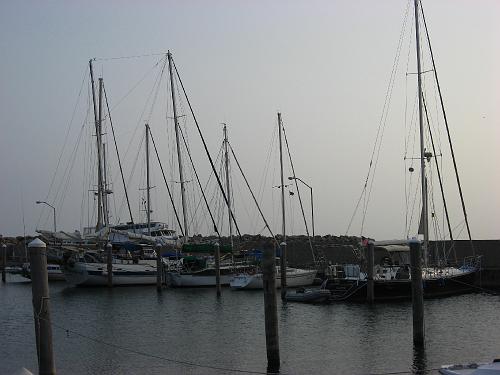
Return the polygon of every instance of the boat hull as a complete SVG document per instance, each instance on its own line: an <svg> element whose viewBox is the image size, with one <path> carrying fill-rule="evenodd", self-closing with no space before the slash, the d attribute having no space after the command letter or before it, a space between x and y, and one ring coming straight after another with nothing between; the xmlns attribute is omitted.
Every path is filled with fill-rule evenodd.
<svg viewBox="0 0 500 375"><path fill-rule="evenodd" d="M64 275L69 283L75 286L107 286L107 264L103 263L84 263L76 262L75 264L64 267ZM113 264L113 271L112 286L138 285L151 285L156 284L156 267L151 264Z"/></svg>
<svg viewBox="0 0 500 375"><path fill-rule="evenodd" d="M252 275L248 274L236 274L230 282L230 286L234 289L238 290L245 289L263 289L263 277L262 273L257 273ZM287 272L287 287L296 287L312 285L317 272L316 270L312 270L292 269L292 271ZM279 273L276 277L276 288L281 288L281 279Z"/></svg>
<svg viewBox="0 0 500 375"><path fill-rule="evenodd" d="M424 298L437 298L471 292L474 288L474 284L477 271L471 271L456 275L440 278L423 279L423 286ZM411 279L405 279L403 280L374 280L374 295L375 301L408 300L411 299ZM337 280L330 280L325 287L331 291L333 300L345 300L363 302L367 300L367 285L366 281Z"/></svg>

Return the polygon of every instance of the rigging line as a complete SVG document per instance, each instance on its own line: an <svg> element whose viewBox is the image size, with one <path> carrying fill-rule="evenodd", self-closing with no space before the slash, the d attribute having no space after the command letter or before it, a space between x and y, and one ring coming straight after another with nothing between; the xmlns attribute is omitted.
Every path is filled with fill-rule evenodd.
<svg viewBox="0 0 500 375"><path fill-rule="evenodd" d="M63 184L64 185L63 189L61 193L60 203L56 205L58 213L59 212L60 212L64 204L65 198L68 190L68 186L71 179L71 173L73 169L76 159L78 151L80 145L84 127L82 126L72 155L70 161L67 166L66 171L67 169L66 180Z"/></svg>
<svg viewBox="0 0 500 375"><path fill-rule="evenodd" d="M133 165L132 169L130 173L129 178L127 182L127 188L129 187L132 181L133 176L134 176L137 163L139 159L140 152L142 148L142 145L145 140L145 135L143 134L140 140L138 149ZM119 210L120 212L121 210L121 209L123 206L123 199ZM140 214L140 207L139 209L139 216Z"/></svg>
<svg viewBox="0 0 500 375"><path fill-rule="evenodd" d="M204 147L206 153L217 180L220 189L226 203L228 207L230 207L228 200L221 183L220 178L216 172L214 163L210 154L204 138L193 110L192 106L188 97L182 81L179 73L175 63L172 58L173 65L178 79L189 107L190 111L192 115L196 126ZM241 241L241 234L237 223L234 217L232 210L229 208L230 214L233 221L237 230L239 237Z"/></svg>
<svg viewBox="0 0 500 375"><path fill-rule="evenodd" d="M296 189L302 214L310 248L314 263L316 263L316 256L315 256L311 238L310 236L306 218L305 215L303 204L295 172L294 165L292 160L291 153L285 130L282 122L281 125L283 132L285 142L289 158L291 168L294 179Z"/></svg>
<svg viewBox="0 0 500 375"><path fill-rule="evenodd" d="M271 229L268 224L267 220L265 218L252 190L244 173L236 156L231 144L229 143L228 143L231 150L233 156L237 164L239 170L250 192L259 212L263 220L265 225L274 241L277 246L280 246Z"/></svg>
<svg viewBox="0 0 500 375"><path fill-rule="evenodd" d="M122 346L115 343L107 342L98 338L89 336L65 327L51 321L51 325L69 334L70 333L93 342L127 352L155 359L163 360L168 362L195 367L236 373L259 374L265 375L269 373L260 371L221 367L222 366L205 365L190 361L178 360L133 349ZM38 320L43 320L48 322L48 319L41 317L39 313L35 315Z"/></svg>
<svg viewBox="0 0 500 375"><path fill-rule="evenodd" d="M421 11L427 38L435 79L437 86L443 115L449 144L453 162L457 184L458 186L464 217L470 244L472 250L474 256L475 252L474 246L471 235L466 209L461 186L457 165L452 142L446 113L442 94L441 89L439 82L432 48L429 34L422 4L421 0L420 1L420 7Z"/></svg>
<svg viewBox="0 0 500 375"><path fill-rule="evenodd" d="M449 231L450 239L452 242L454 241L449 216L447 204L445 197L443 183L439 165L437 158L436 150L432 132L429 121L428 112L426 103L425 96L422 95L423 104L427 121L429 134L434 155L436 161L435 166L436 164L436 169L438 176L441 194L443 200L443 204L447 223L448 231ZM456 261L456 251L454 255Z"/></svg>
<svg viewBox="0 0 500 375"><path fill-rule="evenodd" d="M184 232L177 210L175 206L174 200L165 175L161 161L159 155L151 130L150 131L149 133L154 147L155 153L157 157L164 181L166 186L170 201L171 201L177 223L179 226L182 236L184 236Z"/></svg>
<svg viewBox="0 0 500 375"><path fill-rule="evenodd" d="M129 56L111 57L93 58L94 61L109 61L113 60L130 59L147 57L156 56L165 56L165 53L150 53L152 54L134 55Z"/></svg>
<svg viewBox="0 0 500 375"><path fill-rule="evenodd" d="M202 196L208 211L210 217L212 222L214 231L215 231L220 239L221 236L219 232L214 218L209 205L204 191L193 161L187 142L181 127L179 127L179 131L181 135L191 164L199 187L201 191ZM217 178L218 178L217 174L215 170L213 170L213 171Z"/></svg>
<svg viewBox="0 0 500 375"><path fill-rule="evenodd" d="M406 22L407 24L409 5L410 4L408 1L407 12L405 16L398 43L398 47L396 53L393 65L393 69L391 75L392 82L389 83L388 90L386 93L386 99L383 110L379 126L380 136L373 169L372 177L368 191L368 195L364 209L362 221L362 226L363 228L374 183L376 170L377 170L378 162L380 156L380 152L385 131L387 123L388 114L397 72L398 67L401 54L401 49L404 37L404 32L406 29ZM374 155L372 153L372 161ZM375 146L374 151L375 153ZM377 135L378 138L378 132Z"/></svg>
<svg viewBox="0 0 500 375"><path fill-rule="evenodd" d="M346 233L347 234L352 223L353 219L356 214L363 196L366 192L367 186L371 177L375 174L376 169L380 152L380 148L384 132L390 100L392 96L392 90L394 86L395 78L400 55L403 38L406 27L410 6L410 1L408 1L400 34L395 58L394 59L388 87L387 88L382 113L380 118L375 141L373 148L365 183L362 190L349 224ZM373 185L374 177L372 177L366 205L363 212L362 226L364 226L364 221L367 211L369 198L370 198ZM379 146L375 163L373 166L373 160L377 149L377 145ZM373 167L373 174L371 172Z"/></svg>
<svg viewBox="0 0 500 375"><path fill-rule="evenodd" d="M156 91L153 98L151 105L150 111L147 118L145 120L146 123L149 123L157 100L160 88L163 78L167 60L165 58L165 61L160 72L159 77L156 82Z"/></svg>
<svg viewBox="0 0 500 375"><path fill-rule="evenodd" d="M123 185L127 204L131 223L133 224L134 222L130 204L127 188L125 182L122 165L120 157L116 140L114 128L111 116L111 114L106 90L104 84L103 86L104 94L107 110L114 143L120 172L121 178Z"/></svg>
<svg viewBox="0 0 500 375"><path fill-rule="evenodd" d="M83 76L77 98L65 136L64 143L63 141L63 146L59 155L55 170L50 183L48 192L45 199L46 201L50 199L49 198L57 173L67 142L70 130L72 126L78 105L80 101L81 96L86 78L86 67L85 67ZM41 211L36 227L38 225L41 219L42 213L44 211Z"/></svg>
<svg viewBox="0 0 500 375"><path fill-rule="evenodd" d="M152 88L148 95L136 124L135 128L126 149L124 156L126 158L130 150L130 148L141 123L145 112L152 95L155 87L160 75L161 70L156 77ZM161 60L146 73L148 74L163 60ZM116 105L110 109L113 111L123 99L121 99ZM146 78L146 74L142 80L131 89L132 90L136 88L140 82ZM127 95L131 93L130 90Z"/></svg>
<svg viewBox="0 0 500 375"><path fill-rule="evenodd" d="M193 214L191 220L190 224L193 224L195 219L196 214L202 201L203 197L200 197L196 206ZM212 170L203 189L203 191L207 190L209 184L213 175L213 171ZM217 162L222 151L222 145L217 155L216 163Z"/></svg>
<svg viewBox="0 0 500 375"><path fill-rule="evenodd" d="M277 136L273 126L273 131L271 135L269 145L268 145L266 157L260 180L260 184L258 188L257 196L259 202L262 202L263 197L264 193L264 188L266 184L270 168L270 162L272 154L273 146L276 141ZM257 226L258 218L256 214L252 221L252 230L255 231ZM272 206L274 209L274 204Z"/></svg>

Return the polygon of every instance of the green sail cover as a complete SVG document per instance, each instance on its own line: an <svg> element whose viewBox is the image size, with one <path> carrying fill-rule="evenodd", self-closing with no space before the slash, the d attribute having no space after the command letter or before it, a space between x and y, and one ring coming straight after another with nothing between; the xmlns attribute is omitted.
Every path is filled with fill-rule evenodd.
<svg viewBox="0 0 500 375"><path fill-rule="evenodd" d="M183 244L182 248L182 252L185 253L203 253L214 254L215 250L215 246L213 244L209 243L189 243L187 244ZM231 246L229 245L222 245L220 248L220 252L221 254L226 253L231 253Z"/></svg>

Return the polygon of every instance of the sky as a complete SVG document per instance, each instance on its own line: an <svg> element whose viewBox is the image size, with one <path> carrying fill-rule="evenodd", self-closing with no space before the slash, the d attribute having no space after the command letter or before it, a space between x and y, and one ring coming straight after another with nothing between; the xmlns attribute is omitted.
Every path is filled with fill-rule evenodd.
<svg viewBox="0 0 500 375"><path fill-rule="evenodd" d="M93 125L89 118L88 60L94 58L96 76L103 76L127 181L136 218L144 215L139 205L144 189L144 169L133 165L144 161L140 148L145 121L149 121L160 150L171 186L176 186L175 152L167 70L155 91L166 50L171 50L209 149L215 159L222 140L222 123L227 123L231 143L275 233L281 232L279 198L276 141L276 113L281 112L297 176L314 188L315 234L362 234L378 239L403 238L413 232L406 230L409 213L419 212L419 199L414 197L418 183L418 162L411 158L419 155L410 143L414 140L416 76L413 9L406 0L362 1L190 1L1 1L0 6L0 47L3 51L0 63L0 235L33 234L37 228L52 229L52 210L34 202L42 199L56 206L57 228L69 232L92 223L91 205ZM472 234L477 239L500 239L500 169L495 165L500 159L500 71L500 51L498 47L500 4L497 0L436 0L423 3L456 156ZM436 140L442 147L438 159L442 164L450 214L458 239L466 236L442 119L438 119L438 101L432 71L423 74ZM266 233L233 162L235 211L242 233ZM184 99L179 98L181 120L189 138L192 155L204 186L211 172ZM349 228L350 221L363 187L380 123L384 134L366 214L363 219L364 198ZM127 217L108 123L109 176L113 187L113 220L124 222ZM176 226L157 164L153 165L153 217ZM287 230L290 235L305 233L296 195L287 195ZM191 232L210 233L209 224L199 224L207 215L195 210L198 201L193 174L188 170L191 211L195 212ZM435 216L442 220L437 179L430 182L434 187ZM305 213L311 231L309 191L301 188ZM432 69L423 38L423 70ZM395 56L400 56L392 85L391 76ZM388 112L383 111L389 86L391 90ZM416 171L410 175L408 168L414 164ZM407 23L401 33L408 8ZM431 236L439 236L435 227ZM288 163L284 173L291 173Z"/></svg>

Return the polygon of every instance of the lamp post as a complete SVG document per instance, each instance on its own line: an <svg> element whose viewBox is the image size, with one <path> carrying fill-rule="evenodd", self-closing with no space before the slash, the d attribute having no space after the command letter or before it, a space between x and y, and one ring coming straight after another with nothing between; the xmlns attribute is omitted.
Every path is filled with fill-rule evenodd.
<svg viewBox="0 0 500 375"><path fill-rule="evenodd" d="M288 180L297 180L301 182L303 184L310 189L311 212L312 235L314 238L315 236L314 216L314 212L313 193L313 188L308 184L298 177L294 176L290 177L288 177Z"/></svg>
<svg viewBox="0 0 500 375"><path fill-rule="evenodd" d="M56 231L56 212L55 207L48 203L49 202L41 201L36 201L36 204L44 204L52 208L53 210L53 218L54 234Z"/></svg>

